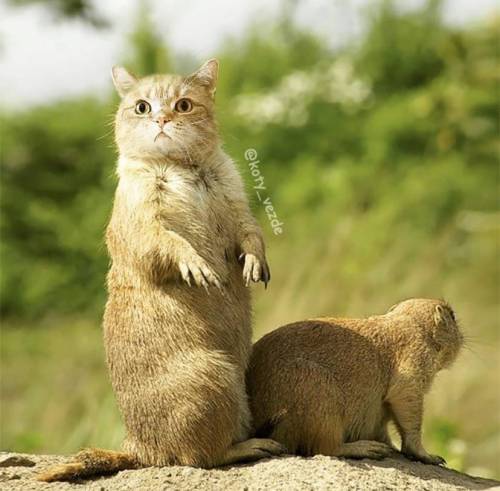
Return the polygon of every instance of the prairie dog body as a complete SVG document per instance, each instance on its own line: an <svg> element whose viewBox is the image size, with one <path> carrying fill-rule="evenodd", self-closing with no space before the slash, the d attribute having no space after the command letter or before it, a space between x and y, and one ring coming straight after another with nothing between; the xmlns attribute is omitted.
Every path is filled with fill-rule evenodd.
<svg viewBox="0 0 500 491"><path fill-rule="evenodd" d="M402 453L426 463L439 464L444 462L441 457L429 455L422 445L421 434L424 395L429 389L436 373L453 362L463 342L463 338L456 324L453 311L446 303L437 300L411 299L400 303L391 308L387 314L361 319L340 319L328 318L303 321L283 326L261 338L254 346L247 376L247 382L251 408L256 428L268 429L268 436L284 444L290 452L305 455L321 454L357 458L382 458L395 450L387 433L387 423L394 421L402 439Z"/></svg>
<svg viewBox="0 0 500 491"><path fill-rule="evenodd" d="M246 439L250 428L250 416L246 402L244 376L250 349L250 294L244 283L238 257L238 223L229 198L239 184L230 181L218 166L228 161L227 157L217 154L214 165L204 162L204 181L196 174L197 170L165 165L136 171L131 161L120 162L120 179L106 241L113 261L108 277L109 295L104 318L104 339L112 383L127 430L125 450L139 457L141 463L152 465L183 464L211 466L220 461L231 444ZM189 268L197 264L199 269L207 268L209 273L199 277L208 283L216 282L221 285L196 286L194 274L188 278L192 285L183 280L179 265L182 261ZM160 254L169 255L167 262Z"/></svg>
<svg viewBox="0 0 500 491"><path fill-rule="evenodd" d="M251 347L250 281L270 281L261 229L251 214L242 182L233 162L221 149L213 114L213 98L217 76L217 61L211 60L189 77L158 75L138 80L123 68L115 67L113 74L115 85L122 98L116 118L116 139L120 154L117 171L119 180L106 240L112 263L108 276L108 298L104 318L104 339L107 362L113 387L126 429L124 452L89 449L78 454L73 462L42 475L41 480L61 480L141 466L188 465L208 468L240 461L253 460L283 452L283 447L269 439L249 439L251 420L245 386L245 374Z"/></svg>

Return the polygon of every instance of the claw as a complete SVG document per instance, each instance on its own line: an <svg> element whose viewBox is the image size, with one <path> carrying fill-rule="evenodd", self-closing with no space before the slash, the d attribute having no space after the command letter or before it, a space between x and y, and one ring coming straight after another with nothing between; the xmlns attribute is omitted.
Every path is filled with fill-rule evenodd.
<svg viewBox="0 0 500 491"><path fill-rule="evenodd" d="M433 459L436 461L436 465L445 465L447 464L446 460L442 457L437 455L432 455Z"/></svg>
<svg viewBox="0 0 500 491"><path fill-rule="evenodd" d="M270 280L270 271L267 263L266 261L263 267L263 280L265 287L266 290L267 288L267 286Z"/></svg>
<svg viewBox="0 0 500 491"><path fill-rule="evenodd" d="M252 279L254 282L258 282L261 278L262 273L260 264L257 260L253 265L252 272Z"/></svg>
<svg viewBox="0 0 500 491"><path fill-rule="evenodd" d="M410 453L404 453L404 454L408 459L421 462L425 464L432 465L442 465L446 464L446 460L442 457L437 455L421 455Z"/></svg>
<svg viewBox="0 0 500 491"><path fill-rule="evenodd" d="M191 286L190 277L190 273L189 269L187 265L183 263L180 263L179 265L179 269L183 280L190 286Z"/></svg>

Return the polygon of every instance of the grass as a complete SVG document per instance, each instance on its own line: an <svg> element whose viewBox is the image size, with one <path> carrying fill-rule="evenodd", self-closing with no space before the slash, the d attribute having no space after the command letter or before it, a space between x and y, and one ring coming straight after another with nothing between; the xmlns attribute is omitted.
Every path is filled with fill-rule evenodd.
<svg viewBox="0 0 500 491"><path fill-rule="evenodd" d="M60 320L43 326L16 325L3 330L1 344L2 375L1 380L2 407L1 442L2 449L31 452L69 453L85 445L102 446L108 448L118 448L124 433L108 379L105 364L100 330L98 325L82 321Z"/></svg>

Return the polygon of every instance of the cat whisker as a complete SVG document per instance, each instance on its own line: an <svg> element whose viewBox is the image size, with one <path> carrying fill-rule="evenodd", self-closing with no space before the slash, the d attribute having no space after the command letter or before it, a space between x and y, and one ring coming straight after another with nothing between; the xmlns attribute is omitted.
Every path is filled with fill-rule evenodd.
<svg viewBox="0 0 500 491"><path fill-rule="evenodd" d="M203 118L195 121L190 122L190 124L195 125L199 124L203 122L212 119L208 117L205 117L207 118Z"/></svg>
<svg viewBox="0 0 500 491"><path fill-rule="evenodd" d="M99 141L109 137L113 134L114 131L113 128L112 129L106 132L102 135L96 138L96 141Z"/></svg>

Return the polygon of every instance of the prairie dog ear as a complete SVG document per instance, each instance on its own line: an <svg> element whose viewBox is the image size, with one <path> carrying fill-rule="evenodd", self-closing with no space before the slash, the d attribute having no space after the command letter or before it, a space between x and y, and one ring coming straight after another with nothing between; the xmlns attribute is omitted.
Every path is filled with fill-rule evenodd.
<svg viewBox="0 0 500 491"><path fill-rule="evenodd" d="M200 85L204 86L208 91L211 97L214 97L215 93L218 76L218 68L219 64L217 59L210 59L204 63L201 67L186 79L191 82L196 82Z"/></svg>
<svg viewBox="0 0 500 491"><path fill-rule="evenodd" d="M450 309L445 306L441 305L437 305L434 309L434 316L433 314L434 325L431 330L433 339L436 344L436 347L439 351L443 349L449 341L448 341L448 334L452 329L453 322L454 322L451 309Z"/></svg>
<svg viewBox="0 0 500 491"><path fill-rule="evenodd" d="M452 310L442 305L436 305L434 312L434 322L436 328L450 326L454 321L454 314Z"/></svg>
<svg viewBox="0 0 500 491"><path fill-rule="evenodd" d="M395 304L391 306L387 311L387 313L389 313L393 311L399 304Z"/></svg>
<svg viewBox="0 0 500 491"><path fill-rule="evenodd" d="M112 77L114 85L118 93L123 98L138 81L137 77L136 77L126 69L120 66L113 66L112 71Z"/></svg>

